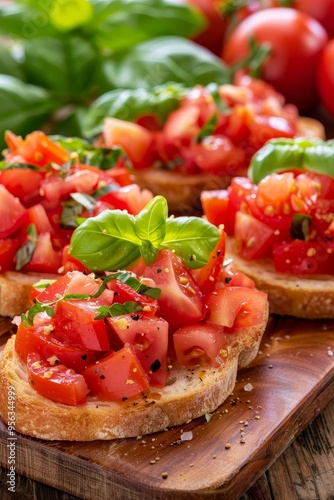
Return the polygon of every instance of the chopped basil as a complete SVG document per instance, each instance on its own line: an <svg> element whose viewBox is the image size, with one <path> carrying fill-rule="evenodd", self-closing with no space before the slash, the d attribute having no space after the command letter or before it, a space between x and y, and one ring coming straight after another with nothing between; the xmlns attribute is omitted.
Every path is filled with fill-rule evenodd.
<svg viewBox="0 0 334 500"><path fill-rule="evenodd" d="M292 239L296 239L306 241L308 241L309 237L310 229L312 221L312 217L308 215L302 214L294 214L290 231L290 235Z"/></svg>
<svg viewBox="0 0 334 500"><path fill-rule="evenodd" d="M27 235L28 237L26 242L20 247L16 253L16 264L15 268L17 271L20 270L27 264L31 261L34 252L37 244L38 239L38 235L36 227L34 223L33 223L28 226L27 231Z"/></svg>
<svg viewBox="0 0 334 500"><path fill-rule="evenodd" d="M111 317L120 316L125 314L129 314L134 312L138 312L143 310L143 306L135 301L128 301L122 304L118 303L113 303L110 307L106 306L102 306L96 309L100 313L93 319L96 320L103 319L107 317Z"/></svg>
<svg viewBox="0 0 334 500"><path fill-rule="evenodd" d="M129 286L134 290L141 294L148 296L152 298L158 299L160 298L161 290L158 288L151 287L144 285L138 280L126 272L119 272L113 273L108 275L103 281L98 291L92 298L98 298L102 294L106 287L107 283L113 280L117 280L121 281Z"/></svg>

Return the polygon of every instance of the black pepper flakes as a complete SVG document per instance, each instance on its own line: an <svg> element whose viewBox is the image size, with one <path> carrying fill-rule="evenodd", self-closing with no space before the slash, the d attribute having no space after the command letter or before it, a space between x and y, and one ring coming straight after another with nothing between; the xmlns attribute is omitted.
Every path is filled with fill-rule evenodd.
<svg viewBox="0 0 334 500"><path fill-rule="evenodd" d="M81 356L81 359L86 360L87 358L87 354L85 354Z"/></svg>
<svg viewBox="0 0 334 500"><path fill-rule="evenodd" d="M156 359L150 366L150 370L154 373L160 369L161 367L161 362L158 360L160 359Z"/></svg>
<svg viewBox="0 0 334 500"><path fill-rule="evenodd" d="M135 315L131 315L131 318L135 321L137 321L142 317L138 314L133 314Z"/></svg>
<svg viewBox="0 0 334 500"><path fill-rule="evenodd" d="M105 378L105 377L102 373L99 378L102 380L106 379Z"/></svg>
<svg viewBox="0 0 334 500"><path fill-rule="evenodd" d="M159 267L156 272L159 273L163 272L162 271L161 267L160 269Z"/></svg>
<svg viewBox="0 0 334 500"><path fill-rule="evenodd" d="M230 283L230 282L232 279L232 277L225 277L224 281L226 284Z"/></svg>

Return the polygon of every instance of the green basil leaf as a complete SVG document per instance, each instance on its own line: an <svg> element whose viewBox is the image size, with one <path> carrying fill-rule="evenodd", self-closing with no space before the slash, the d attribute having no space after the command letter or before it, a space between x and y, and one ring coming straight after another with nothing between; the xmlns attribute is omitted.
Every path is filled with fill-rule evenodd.
<svg viewBox="0 0 334 500"><path fill-rule="evenodd" d="M104 61L101 66L99 81L102 93L114 88L124 88L128 89L141 88L149 88L169 82L177 82L189 87L199 84L206 85L212 82L223 84L232 82L232 72L222 61L222 60L206 49L191 41L177 37L164 36L141 43L126 51L118 52L111 58Z"/></svg>
<svg viewBox="0 0 334 500"><path fill-rule="evenodd" d="M135 231L140 240L150 242L155 248L159 248L160 243L164 240L166 229L166 220L168 216L168 207L166 199L162 196L155 196L136 217L135 224Z"/></svg>
<svg viewBox="0 0 334 500"><path fill-rule="evenodd" d="M129 121L134 121L141 116L150 115L155 116L159 123L163 124L171 112L179 107L180 101L189 91L189 88L181 84L165 83L148 89L144 88L126 89L118 89L107 92L103 94L91 104L86 114L83 119L83 132L86 137L91 138L101 133L105 117L113 117Z"/></svg>
<svg viewBox="0 0 334 500"><path fill-rule="evenodd" d="M124 268L134 263L140 256L140 240L137 235L135 229L135 218L124 211L118 210L106 210L94 218L87 218L73 233L71 240L69 253L75 258L83 263L89 270L116 270L120 268Z"/></svg>
<svg viewBox="0 0 334 500"><path fill-rule="evenodd" d="M113 52L123 50L149 39L165 35L176 35L184 37L192 37L203 28L205 23L202 15L184 2L175 2L175 0L112 0L93 0L94 10L94 17L90 25L90 29L94 34L94 42L103 50L107 49Z"/></svg>
<svg viewBox="0 0 334 500"><path fill-rule="evenodd" d="M24 55L23 68L30 83L32 83L53 91L59 96L71 97L76 102L86 96L91 92L93 84L92 78L93 78L98 58L98 54L90 41L82 37L74 36L64 36L60 39L54 38L33 39L25 42L24 47Z"/></svg>
<svg viewBox="0 0 334 500"><path fill-rule="evenodd" d="M128 301L122 304L120 303L113 303L110 307L106 306L102 306L96 309L100 313L93 319L96 320L103 319L107 317L112 317L121 316L125 314L129 314L134 312L138 312L143 310L143 306L136 302L132 301Z"/></svg>
<svg viewBox="0 0 334 500"><path fill-rule="evenodd" d="M53 317L54 313L54 309L48 305L42 303L37 300L39 299L35 299L34 301L34 305L28 310L27 314L22 314L21 317L24 326L29 327L33 325L33 321L36 314L41 312L45 312L49 315L47 316Z"/></svg>
<svg viewBox="0 0 334 500"><path fill-rule="evenodd" d="M145 264L148 265L152 264L156 259L158 254L159 249L155 247L148 241L143 241L141 244L140 248L140 252L141 256L144 260Z"/></svg>
<svg viewBox="0 0 334 500"><path fill-rule="evenodd" d="M309 237L312 220L312 216L307 215L303 214L294 214L290 231L290 235L292 239L296 239L304 241L308 241Z"/></svg>
<svg viewBox="0 0 334 500"><path fill-rule="evenodd" d="M219 230L214 226L203 219L195 217L180 217L173 219L168 219L166 226L166 233L164 241L161 243L161 247L166 247L176 252L185 262L187 267L191 269L203 267L207 263L210 253L219 240Z"/></svg>
<svg viewBox="0 0 334 500"><path fill-rule="evenodd" d="M81 205L86 209L90 211L90 210L94 210L95 206L96 206L96 202L95 198L84 193L80 193L76 192L71 194L71 198Z"/></svg>
<svg viewBox="0 0 334 500"><path fill-rule="evenodd" d="M225 114L230 112L230 108L229 107L219 93L219 85L216 83L210 83L210 84L206 86L206 88L210 93L211 94L218 109L221 113Z"/></svg>
<svg viewBox="0 0 334 500"><path fill-rule="evenodd" d="M324 141L320 139L294 138L296 139L273 139L267 142L260 150L256 152L251 161L248 171L248 176L254 183L258 183L263 178L275 172L281 172L292 169L301 171L305 170L312 171L329 176L334 178L334 140Z"/></svg>
<svg viewBox="0 0 334 500"><path fill-rule="evenodd" d="M92 197L96 200L97 200L109 193L114 191L118 191L119 189L119 185L117 184L108 184L104 186L102 186L92 193Z"/></svg>
<svg viewBox="0 0 334 500"><path fill-rule="evenodd" d="M42 88L27 84L14 77L6 75L0 75L0 107L1 111L0 118L0 148L5 147L4 136L5 131L9 129L20 135L24 135L32 130L39 128L50 112L54 111L59 105L56 98L51 98L50 94Z"/></svg>
<svg viewBox="0 0 334 500"><path fill-rule="evenodd" d="M24 79L24 74L20 63L15 59L14 54L13 56L14 51L8 47L4 45L0 45L0 62L1 74L4 74L12 76L22 80Z"/></svg>
<svg viewBox="0 0 334 500"><path fill-rule="evenodd" d="M62 203L62 211L60 217L60 227L67 229L73 229L77 228L79 224L78 225L77 219L81 214L83 210L83 206L79 203L73 200L69 200Z"/></svg>
<svg viewBox="0 0 334 500"><path fill-rule="evenodd" d="M48 6L51 3L44 0L26 0L19 2L12 2L6 5L0 7L0 33L7 35L16 40L20 39L27 40L31 40L32 38L50 36L57 36L57 32L53 26L49 23L49 11Z"/></svg>
<svg viewBox="0 0 334 500"><path fill-rule="evenodd" d="M196 142L201 142L204 138L212 135L217 126L217 113L214 113L203 126L200 131L196 137Z"/></svg>
<svg viewBox="0 0 334 500"><path fill-rule="evenodd" d="M61 297L61 300L87 300L91 298L91 296L87 294L65 294L65 295ZM59 300L60 299L56 300L59 301Z"/></svg>
<svg viewBox="0 0 334 500"><path fill-rule="evenodd" d="M27 264L31 261L34 252L37 244L38 239L38 235L35 224L32 223L28 226L27 231L28 238L26 242L20 247L16 253L16 263L15 270L19 271Z"/></svg>
<svg viewBox="0 0 334 500"><path fill-rule="evenodd" d="M105 278L100 286L98 292L91 298L98 298L102 294L106 287L109 282L113 280L117 280L121 281L129 286L134 290L141 294L146 295L152 298L159 299L161 291L159 288L151 287L144 285L137 279L126 272L118 272L110 274Z"/></svg>

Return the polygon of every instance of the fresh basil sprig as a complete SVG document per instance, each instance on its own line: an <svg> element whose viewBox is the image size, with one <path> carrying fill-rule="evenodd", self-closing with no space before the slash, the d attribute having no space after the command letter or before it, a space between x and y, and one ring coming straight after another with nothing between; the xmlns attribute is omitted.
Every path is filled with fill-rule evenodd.
<svg viewBox="0 0 334 500"><path fill-rule="evenodd" d="M143 306L137 302L133 301L128 301L122 304L120 303L113 303L110 307L106 306L102 306L96 309L100 313L93 319L96 320L103 319L107 317L111 317L120 316L125 314L129 314L135 312L139 312L143 310Z"/></svg>
<svg viewBox="0 0 334 500"><path fill-rule="evenodd" d="M102 294L106 287L109 282L113 280L117 280L121 281L129 286L138 293L148 296L152 298L159 299L161 292L160 288L150 287L143 284L138 280L126 272L117 272L108 275L103 281L99 288L98 292L91 297L94 298L98 298Z"/></svg>
<svg viewBox="0 0 334 500"><path fill-rule="evenodd" d="M167 218L168 208L166 198L156 195L136 217L120 210L105 211L93 218L89 218L80 225L74 232L71 239L69 253L92 271L115 270L126 268L134 264L141 256L147 264L151 264L155 259L160 248L168 248L174 251L183 258L188 268L201 268L207 263L210 253L219 240L219 230L213 225L198 217Z"/></svg>
<svg viewBox="0 0 334 500"><path fill-rule="evenodd" d="M267 176L275 172L282 172L290 169L305 171L312 171L320 174L324 174L334 178L334 140L324 141L320 139L294 138L296 139L273 139L267 142L252 158L248 172L249 178L255 183L257 183Z"/></svg>

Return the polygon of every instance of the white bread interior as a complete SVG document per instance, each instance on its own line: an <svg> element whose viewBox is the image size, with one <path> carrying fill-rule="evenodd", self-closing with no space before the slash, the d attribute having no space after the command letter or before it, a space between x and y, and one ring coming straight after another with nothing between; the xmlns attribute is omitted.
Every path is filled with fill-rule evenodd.
<svg viewBox="0 0 334 500"><path fill-rule="evenodd" d="M15 334L8 340L0 359L0 412L3 422L8 423L7 387L15 386L16 431L45 440L62 440L85 441L132 437L158 432L172 426L183 424L189 420L215 411L232 392L236 381L237 370L246 366L256 357L267 322L268 307L260 325L241 330L234 334L226 334L228 353L223 365L218 368L200 367L189 369L174 366L170 372L168 382L164 389L153 389L145 398L141 397L135 400L118 403L102 401L94 397L88 397L87 403L79 406L68 406L53 402L37 393L28 383L26 366L17 356L14 345Z"/></svg>
<svg viewBox="0 0 334 500"><path fill-rule="evenodd" d="M279 273L275 271L272 259L262 259L247 261L236 254L233 250L233 238L228 237L227 240L227 249L225 259L232 258L236 266L236 268L248 276L255 282L256 288L268 294L270 313L274 313L280 315L288 315L301 318L310 319L334 319L334 279L333 275L292 275L283 273Z"/></svg>

